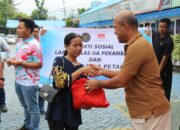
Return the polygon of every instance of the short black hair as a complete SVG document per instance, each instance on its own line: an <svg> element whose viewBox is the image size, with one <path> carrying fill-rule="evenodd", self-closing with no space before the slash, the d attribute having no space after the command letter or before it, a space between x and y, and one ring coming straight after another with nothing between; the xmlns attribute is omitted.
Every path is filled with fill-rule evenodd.
<svg viewBox="0 0 180 130"><path fill-rule="evenodd" d="M169 28L171 24L171 20L168 18L163 18L159 20L161 21L160 22L166 23Z"/></svg>
<svg viewBox="0 0 180 130"><path fill-rule="evenodd" d="M29 28L31 30L31 34L32 33L35 26L35 22L31 19L23 18L18 20L20 21L18 22L23 22L26 28Z"/></svg>
<svg viewBox="0 0 180 130"><path fill-rule="evenodd" d="M38 28L39 31L40 27L36 24L35 23L34 28Z"/></svg>

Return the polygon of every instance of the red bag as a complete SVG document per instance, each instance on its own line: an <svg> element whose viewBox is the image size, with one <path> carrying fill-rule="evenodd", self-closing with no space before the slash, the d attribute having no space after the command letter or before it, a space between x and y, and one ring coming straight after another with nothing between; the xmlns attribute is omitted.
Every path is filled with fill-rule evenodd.
<svg viewBox="0 0 180 130"><path fill-rule="evenodd" d="M71 91L72 89L73 105L75 109L79 109L82 107L80 106L95 107L103 107L105 108L109 106L109 102L107 100L105 96L105 93L103 89L99 89L95 90L88 94L87 95L87 91L84 85L85 83L88 79L86 78L82 78L78 80L73 83L72 86Z"/></svg>

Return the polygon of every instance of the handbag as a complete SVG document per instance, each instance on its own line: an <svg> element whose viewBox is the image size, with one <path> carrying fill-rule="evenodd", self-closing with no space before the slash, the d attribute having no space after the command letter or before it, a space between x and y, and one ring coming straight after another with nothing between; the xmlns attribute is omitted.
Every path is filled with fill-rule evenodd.
<svg viewBox="0 0 180 130"><path fill-rule="evenodd" d="M58 90L57 90L50 85L48 84L44 84L40 89L39 94L40 98L41 96L42 98L50 103L52 103L55 98L57 94Z"/></svg>
<svg viewBox="0 0 180 130"><path fill-rule="evenodd" d="M48 83L44 84L39 90L39 96L45 100L49 102L47 103L52 103L56 96L58 92L58 90L54 88L50 85L50 80L52 72L51 70L48 80L49 78Z"/></svg>
<svg viewBox="0 0 180 130"><path fill-rule="evenodd" d="M64 88L65 84L67 79L69 79L69 75L68 74L64 72L64 59L61 57L56 57L56 59L59 58L61 58L63 64L62 65L61 67L60 65L60 69L58 65L54 67L54 65L50 73L49 78L49 83L43 85L40 89L39 96L41 97L50 103L54 102L54 104L57 96L58 98L58 91L59 91ZM53 75L54 81L57 89L53 88L50 84L51 75Z"/></svg>
<svg viewBox="0 0 180 130"><path fill-rule="evenodd" d="M74 109L79 109L83 106L88 107L105 108L109 106L109 103L107 99L106 98L104 90L102 88L98 89L95 90L89 93L87 93L87 91L84 85L87 80L90 80L87 78L79 78L81 79L77 80L73 83L71 88L73 101L73 105Z"/></svg>

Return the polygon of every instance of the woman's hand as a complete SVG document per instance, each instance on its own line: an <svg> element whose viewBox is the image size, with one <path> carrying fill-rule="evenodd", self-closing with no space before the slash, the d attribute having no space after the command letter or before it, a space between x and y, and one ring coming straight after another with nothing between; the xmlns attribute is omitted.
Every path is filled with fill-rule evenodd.
<svg viewBox="0 0 180 130"><path fill-rule="evenodd" d="M91 76L92 77L101 75L100 74L100 70L102 69L98 66L94 65L90 64L92 65L89 65L83 68L83 74L87 76Z"/></svg>

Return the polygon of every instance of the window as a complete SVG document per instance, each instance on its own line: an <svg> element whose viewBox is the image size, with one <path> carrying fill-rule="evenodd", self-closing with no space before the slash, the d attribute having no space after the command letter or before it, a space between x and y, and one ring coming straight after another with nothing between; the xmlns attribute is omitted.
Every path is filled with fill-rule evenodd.
<svg viewBox="0 0 180 130"><path fill-rule="evenodd" d="M150 23L145 23L145 27L150 26Z"/></svg>
<svg viewBox="0 0 180 130"><path fill-rule="evenodd" d="M151 23L152 33L153 33L157 31L156 26L156 24L155 23Z"/></svg>
<svg viewBox="0 0 180 130"><path fill-rule="evenodd" d="M180 34L180 20L179 18L176 22L176 34Z"/></svg>
<svg viewBox="0 0 180 130"><path fill-rule="evenodd" d="M170 27L170 31L169 29L170 33L170 34L174 35L174 21L172 21Z"/></svg>
<svg viewBox="0 0 180 130"><path fill-rule="evenodd" d="M143 27L143 24L140 24L139 27Z"/></svg>

